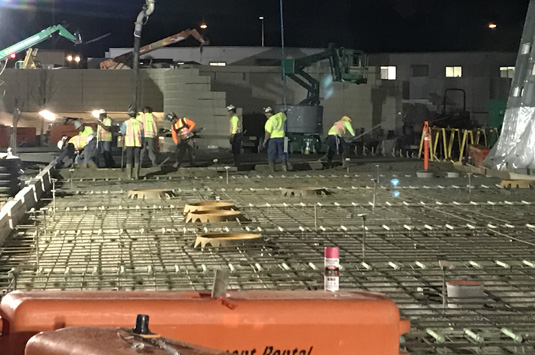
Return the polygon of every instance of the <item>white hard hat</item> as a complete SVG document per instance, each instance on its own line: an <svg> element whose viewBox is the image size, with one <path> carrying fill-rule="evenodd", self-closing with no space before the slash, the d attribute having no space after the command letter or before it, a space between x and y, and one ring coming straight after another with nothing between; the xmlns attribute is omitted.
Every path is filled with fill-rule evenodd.
<svg viewBox="0 0 535 355"><path fill-rule="evenodd" d="M67 139L67 137L65 136L63 136L62 139L60 139L57 143L57 147L61 150L65 144L65 143Z"/></svg>
<svg viewBox="0 0 535 355"><path fill-rule="evenodd" d="M230 111L232 111L236 109L237 108L233 105L231 104L227 106L227 110Z"/></svg>
<svg viewBox="0 0 535 355"><path fill-rule="evenodd" d="M272 107L268 106L268 107L263 108L265 114L266 113L272 113L274 112Z"/></svg>

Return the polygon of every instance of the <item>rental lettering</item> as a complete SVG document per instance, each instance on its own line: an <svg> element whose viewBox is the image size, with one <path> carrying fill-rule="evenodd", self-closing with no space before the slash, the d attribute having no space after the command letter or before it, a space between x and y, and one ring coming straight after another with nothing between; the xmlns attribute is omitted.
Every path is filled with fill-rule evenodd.
<svg viewBox="0 0 535 355"><path fill-rule="evenodd" d="M258 352L256 348L249 350L236 350L232 351L228 350L227 352L233 355L312 355L313 345L308 349L302 349L298 348L290 349L278 349L272 346L266 346L262 352Z"/></svg>

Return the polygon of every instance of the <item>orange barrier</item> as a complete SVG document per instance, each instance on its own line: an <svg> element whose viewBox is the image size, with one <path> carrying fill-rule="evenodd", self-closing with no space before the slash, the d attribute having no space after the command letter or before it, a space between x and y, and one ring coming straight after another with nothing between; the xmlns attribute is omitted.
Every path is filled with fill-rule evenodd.
<svg viewBox="0 0 535 355"><path fill-rule="evenodd" d="M212 348L226 350L232 354L263 355L298 354L309 355L395 355L399 354L399 336L409 331L409 321L400 319L398 309L392 301L381 295L366 292L350 291L329 292L321 291L267 291L229 292L228 297L223 299L212 299L208 293L188 292L17 292L5 295L0 306L0 314L3 319L3 331L0 340L0 354L23 354L26 343L30 337L39 332L74 326L131 327L138 313L150 315L150 330L163 336Z"/></svg>

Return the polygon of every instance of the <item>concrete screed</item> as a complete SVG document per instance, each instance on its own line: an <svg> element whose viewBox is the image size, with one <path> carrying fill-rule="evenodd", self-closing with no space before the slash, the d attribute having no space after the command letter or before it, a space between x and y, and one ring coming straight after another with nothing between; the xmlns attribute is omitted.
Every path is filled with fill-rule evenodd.
<svg viewBox="0 0 535 355"><path fill-rule="evenodd" d="M225 174L208 168L188 168L162 175L154 174L142 181L125 181L115 177L91 177L84 171L67 172L58 190L54 210L52 198L48 200L47 213L36 213L8 237L0 256L0 282L2 289L93 290L203 290L210 289L215 269L230 268L230 288L235 289L323 289L323 251L325 246L340 246L341 272L341 289L357 288L385 294L394 300L404 316L411 320L412 331L401 339L401 348L412 354L487 354L534 353L535 321L535 194L530 190L506 190L497 186L500 180L473 175L470 189L466 175L453 179L445 177L452 168L450 164L434 164L433 169L440 177L430 180L417 179L415 173L422 163L400 159L358 164L352 160L350 171L335 169L281 173L231 172L227 184ZM236 205L245 218L224 223L186 224L183 211L185 204L203 201L225 201ZM450 280L473 280L482 282L486 295L474 304L452 307L444 303L443 285ZM215 247L193 248L198 233L262 233L262 238ZM139 189L164 189L174 192L161 199L149 200L128 198L128 191ZM284 195L284 188L325 188L330 194ZM373 205L373 180L379 178L375 209ZM395 189L390 182L394 177L401 181Z"/></svg>

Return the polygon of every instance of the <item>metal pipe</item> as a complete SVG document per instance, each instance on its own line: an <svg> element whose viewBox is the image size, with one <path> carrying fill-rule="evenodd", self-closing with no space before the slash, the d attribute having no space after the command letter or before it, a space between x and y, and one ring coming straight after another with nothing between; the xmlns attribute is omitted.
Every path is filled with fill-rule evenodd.
<svg viewBox="0 0 535 355"><path fill-rule="evenodd" d="M155 8L155 0L147 0L141 12L139 13L135 23L134 38L134 58L133 62L134 78L134 88L132 108L136 114L138 111L139 87L139 71L140 49L142 30L144 24L148 21L148 17L152 14Z"/></svg>

